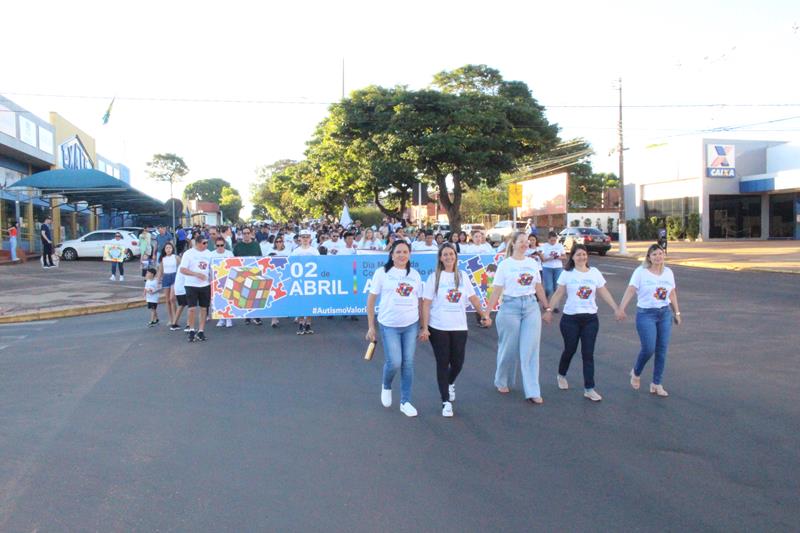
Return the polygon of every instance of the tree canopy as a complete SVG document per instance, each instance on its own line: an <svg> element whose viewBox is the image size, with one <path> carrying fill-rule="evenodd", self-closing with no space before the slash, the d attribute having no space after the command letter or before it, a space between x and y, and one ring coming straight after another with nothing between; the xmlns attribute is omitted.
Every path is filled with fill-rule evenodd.
<svg viewBox="0 0 800 533"><path fill-rule="evenodd" d="M171 153L166 153L162 154L155 154L152 160L146 164L148 173L151 178L157 181L163 181L173 183L178 181L189 172L189 168L181 157Z"/></svg>
<svg viewBox="0 0 800 533"><path fill-rule="evenodd" d="M183 194L184 199L205 201L219 203L222 197L224 187L231 187L230 183L223 179L213 178L211 179L201 179L188 184L184 189Z"/></svg>

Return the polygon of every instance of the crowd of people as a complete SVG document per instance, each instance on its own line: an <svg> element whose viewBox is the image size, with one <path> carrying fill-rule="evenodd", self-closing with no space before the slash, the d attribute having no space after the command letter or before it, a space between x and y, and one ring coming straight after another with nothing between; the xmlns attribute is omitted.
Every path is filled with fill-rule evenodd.
<svg viewBox="0 0 800 533"><path fill-rule="evenodd" d="M442 403L442 416L454 416L455 382L465 363L468 334L467 307L472 303L479 327L488 327L494 322L498 334L497 357L494 385L499 393L508 394L514 386L519 368L525 400L536 406L543 403L538 370L542 323L551 324L555 314L561 313L559 328L564 343L555 379L559 389L568 390L567 374L574 354L581 348L584 396L595 403L603 399L596 389L594 352L599 329L597 295L610 307L618 321L626 320L625 308L637 297L636 329L642 345L629 374L631 388L639 390L641 376L648 361L655 357L650 393L666 398L663 377L672 325L681 321L674 275L665 264L665 251L656 243L648 249L644 263L635 270L618 304L608 289L603 274L590 264L588 249L578 243L567 252L552 230L542 244L535 235L517 231L496 248L487 243L483 232L438 234L426 229L410 230L390 219L378 227L365 227L358 221L346 227L321 221L314 223L178 228L174 235L160 226L153 238L149 227L140 234L142 270L151 326L157 326L159 293L164 293L170 330L185 330L189 342L204 341L210 303L211 261L218 257L251 256L307 256L387 253L386 264L374 272L367 301L367 341L381 340L385 360L382 373L381 404L389 408L393 403L392 384L400 372L400 412L411 417L418 415L412 401L415 350L418 341L430 342L435 356L437 381ZM459 253L502 253L506 258L497 265L488 302L482 302L465 272L458 270ZM437 254L436 269L425 281L411 265L411 256L417 253ZM298 335L313 334L311 317L295 317ZM233 327L232 319L220 319L217 327ZM181 316L186 309L186 326L181 328ZM493 322L490 313L502 302ZM280 321L273 317L271 326L277 327ZM261 319L244 322L261 325Z"/></svg>

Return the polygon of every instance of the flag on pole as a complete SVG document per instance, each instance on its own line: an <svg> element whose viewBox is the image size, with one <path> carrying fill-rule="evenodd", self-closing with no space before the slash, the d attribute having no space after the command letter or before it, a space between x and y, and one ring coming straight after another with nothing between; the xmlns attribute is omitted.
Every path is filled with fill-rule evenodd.
<svg viewBox="0 0 800 533"><path fill-rule="evenodd" d="M353 222L350 216L348 207L345 201L342 213L340 217L340 224L346 228L352 224Z"/></svg>
<svg viewBox="0 0 800 533"><path fill-rule="evenodd" d="M102 121L103 125L107 124L110 118L111 111L115 100L115 97L113 97L105 113L102 118Z"/></svg>

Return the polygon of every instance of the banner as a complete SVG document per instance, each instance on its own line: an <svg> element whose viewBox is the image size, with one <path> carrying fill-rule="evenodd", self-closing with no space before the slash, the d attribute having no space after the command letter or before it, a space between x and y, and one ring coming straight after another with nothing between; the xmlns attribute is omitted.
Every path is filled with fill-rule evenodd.
<svg viewBox="0 0 800 533"><path fill-rule="evenodd" d="M376 269L382 268L389 254L361 254L349 256L238 257L212 260L212 315L213 319L230 318L258 318L312 316L366 315L366 303L372 277ZM459 257L459 270L466 271L483 304L488 301L498 262L504 258L504 254L490 255L465 255ZM437 253L418 253L412 255L411 266L419 272L424 283L435 270Z"/></svg>
<svg viewBox="0 0 800 533"><path fill-rule="evenodd" d="M111 262L115 262L122 263L125 259L125 246L123 245L109 244L104 245L103 257L103 261Z"/></svg>

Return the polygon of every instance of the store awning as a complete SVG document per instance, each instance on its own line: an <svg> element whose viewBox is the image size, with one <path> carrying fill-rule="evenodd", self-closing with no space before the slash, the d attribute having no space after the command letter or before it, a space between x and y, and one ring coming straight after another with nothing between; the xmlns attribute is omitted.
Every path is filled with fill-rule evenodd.
<svg viewBox="0 0 800 533"><path fill-rule="evenodd" d="M9 188L33 188L38 190L44 195L59 195L65 197L68 203L86 202L91 206L102 206L105 210L114 209L140 215L165 215L167 211L164 203L103 172L92 169L75 170L65 169L57 169L34 174L12 184Z"/></svg>

